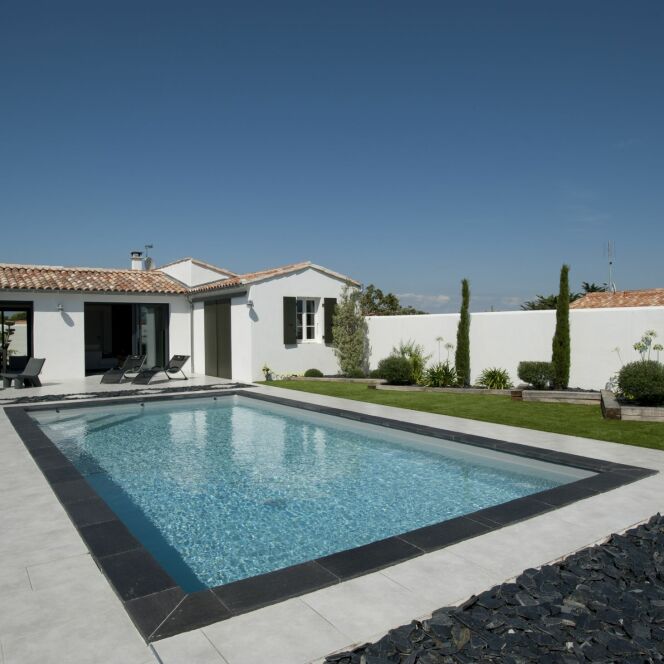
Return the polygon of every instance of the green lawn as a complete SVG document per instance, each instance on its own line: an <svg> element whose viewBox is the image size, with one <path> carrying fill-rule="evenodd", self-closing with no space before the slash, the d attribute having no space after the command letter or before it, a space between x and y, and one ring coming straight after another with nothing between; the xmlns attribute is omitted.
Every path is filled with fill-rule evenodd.
<svg viewBox="0 0 664 664"><path fill-rule="evenodd" d="M379 404L540 430L628 444L657 449L664 449L664 423L627 422L603 419L599 406L539 403L512 400L506 396L494 396L461 394L382 391L370 389L362 384L308 381L273 381L264 384L299 391L309 392Z"/></svg>

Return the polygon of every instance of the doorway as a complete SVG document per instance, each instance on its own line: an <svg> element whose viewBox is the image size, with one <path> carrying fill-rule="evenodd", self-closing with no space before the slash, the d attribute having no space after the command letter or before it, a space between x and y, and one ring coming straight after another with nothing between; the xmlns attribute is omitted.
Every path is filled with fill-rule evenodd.
<svg viewBox="0 0 664 664"><path fill-rule="evenodd" d="M84 303L85 361L86 375L102 373L124 362L127 356L133 354L146 355L145 366L164 366L168 358L169 305L164 304L92 303Z"/></svg>
<svg viewBox="0 0 664 664"><path fill-rule="evenodd" d="M11 302L0 302L0 372L21 372L27 364L29 358L33 356L33 309L31 303Z"/></svg>
<svg viewBox="0 0 664 664"><path fill-rule="evenodd" d="M205 375L231 379L232 377L231 332L231 312L230 299L206 301L204 305L205 359Z"/></svg>

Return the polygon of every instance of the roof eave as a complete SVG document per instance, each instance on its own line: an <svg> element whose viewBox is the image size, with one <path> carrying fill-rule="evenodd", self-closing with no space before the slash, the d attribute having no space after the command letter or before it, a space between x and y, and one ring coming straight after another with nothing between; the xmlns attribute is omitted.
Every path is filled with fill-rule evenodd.
<svg viewBox="0 0 664 664"><path fill-rule="evenodd" d="M119 295L138 295L161 296L183 296L188 294L185 290L168 292L169 291L124 291L112 290L114 291L104 290L62 289L52 288L0 288L0 293L30 293L53 294L64 294Z"/></svg>

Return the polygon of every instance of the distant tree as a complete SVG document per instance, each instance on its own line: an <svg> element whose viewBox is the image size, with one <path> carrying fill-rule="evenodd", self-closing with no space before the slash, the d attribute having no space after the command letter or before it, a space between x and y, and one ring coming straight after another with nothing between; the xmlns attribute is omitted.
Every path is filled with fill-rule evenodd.
<svg viewBox="0 0 664 664"><path fill-rule="evenodd" d="M459 383L465 386L470 385L471 374L470 365L470 319L469 308L470 294L469 283L467 279L462 279L462 300L460 314L460 318L457 331L457 343L455 355L455 366Z"/></svg>
<svg viewBox="0 0 664 664"><path fill-rule="evenodd" d="M540 295L538 294L534 300L524 302L521 306L521 310L550 310L556 308L558 296L554 294L546 296Z"/></svg>
<svg viewBox="0 0 664 664"><path fill-rule="evenodd" d="M383 294L382 290L370 283L362 292L359 298L360 309L364 315L382 316L399 315L418 315L427 313L408 306L402 306L397 296L392 293Z"/></svg>
<svg viewBox="0 0 664 664"><path fill-rule="evenodd" d="M364 315L360 307L360 294L358 290L346 285L336 306L333 321L333 332L334 348L338 361L340 370L343 375L349 376L366 375L368 368L368 326Z"/></svg>
<svg viewBox="0 0 664 664"><path fill-rule="evenodd" d="M547 296L537 295L535 300L527 301L521 305L521 310L549 310L557 308L558 294L552 294ZM600 285L583 281L582 284L582 292L577 293L569 292L569 301L570 303L580 298L586 294L596 292L607 292L607 284Z"/></svg>
<svg viewBox="0 0 664 664"><path fill-rule="evenodd" d="M569 266L563 264L560 274L560 283L556 311L556 326L552 344L552 382L554 389L567 389L569 382L569 378L571 358L570 345L569 304Z"/></svg>
<svg viewBox="0 0 664 664"><path fill-rule="evenodd" d="M583 294L598 292L607 292L608 288L606 283L600 285L593 283L595 282L589 283L584 281L582 284L582 288L584 292Z"/></svg>

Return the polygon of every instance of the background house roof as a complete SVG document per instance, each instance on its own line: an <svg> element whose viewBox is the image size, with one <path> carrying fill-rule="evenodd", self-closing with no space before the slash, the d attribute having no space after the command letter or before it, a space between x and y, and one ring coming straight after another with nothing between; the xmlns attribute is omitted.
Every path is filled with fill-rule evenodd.
<svg viewBox="0 0 664 664"><path fill-rule="evenodd" d="M589 293L570 304L570 308L574 309L589 308L637 307L658 306L664 306L664 288L656 288L639 290L611 292L595 292Z"/></svg>
<svg viewBox="0 0 664 664"><path fill-rule="evenodd" d="M140 293L183 294L188 292L187 288L164 273L157 270L144 271L138 270L24 265L0 264L0 289L14 290L107 292Z"/></svg>

